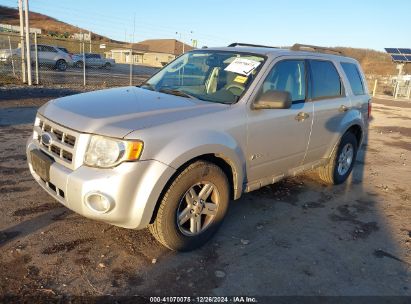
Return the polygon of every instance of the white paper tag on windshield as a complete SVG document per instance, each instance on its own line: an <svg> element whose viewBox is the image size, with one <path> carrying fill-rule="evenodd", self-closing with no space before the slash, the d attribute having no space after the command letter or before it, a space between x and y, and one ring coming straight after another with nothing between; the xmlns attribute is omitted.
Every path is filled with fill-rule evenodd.
<svg viewBox="0 0 411 304"><path fill-rule="evenodd" d="M247 76L255 69L260 65L260 62L243 58L236 58L223 70Z"/></svg>

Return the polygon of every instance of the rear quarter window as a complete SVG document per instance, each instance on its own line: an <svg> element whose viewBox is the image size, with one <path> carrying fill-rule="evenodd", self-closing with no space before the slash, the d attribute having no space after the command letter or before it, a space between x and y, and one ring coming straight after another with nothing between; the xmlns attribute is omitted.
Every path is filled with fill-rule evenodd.
<svg viewBox="0 0 411 304"><path fill-rule="evenodd" d="M311 75L311 99L315 100L316 99L332 98L341 97L343 94L343 89L340 77L334 65L331 61L319 60L309 60Z"/></svg>
<svg viewBox="0 0 411 304"><path fill-rule="evenodd" d="M347 77L351 87L354 95L364 95L365 93L364 86L358 68L355 64L351 63L346 63L342 62L341 65Z"/></svg>

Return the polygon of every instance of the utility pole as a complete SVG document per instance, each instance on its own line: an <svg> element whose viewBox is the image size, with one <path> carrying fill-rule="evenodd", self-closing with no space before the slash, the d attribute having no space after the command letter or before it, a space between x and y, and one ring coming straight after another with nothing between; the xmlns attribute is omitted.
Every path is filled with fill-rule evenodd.
<svg viewBox="0 0 411 304"><path fill-rule="evenodd" d="M180 32L176 32L176 35L179 35L179 42L182 43L182 52L184 55L185 50L185 46L183 41L182 40L182 33Z"/></svg>
<svg viewBox="0 0 411 304"><path fill-rule="evenodd" d="M21 65L21 69L22 79L23 83L26 83L26 76L25 57L24 37L24 28L23 9L23 4L22 0L19 0L18 3L19 10L20 28L20 37Z"/></svg>
<svg viewBox="0 0 411 304"><path fill-rule="evenodd" d="M27 73L28 85L31 86L32 84L31 65L31 58L30 39L30 35L29 16L29 9L28 0L24 0L25 2L25 12L26 34L26 51L27 57Z"/></svg>
<svg viewBox="0 0 411 304"><path fill-rule="evenodd" d="M183 40L182 42L182 32L176 32L176 36L177 35L179 36L179 40L182 44L182 53L185 53L185 44ZM188 32L190 33L190 37L191 37L190 39L193 43L192 34L193 36L193 31Z"/></svg>
<svg viewBox="0 0 411 304"><path fill-rule="evenodd" d="M134 13L133 28L133 35L132 40L133 38L132 43L136 42L135 41L135 25L136 17L136 13Z"/></svg>

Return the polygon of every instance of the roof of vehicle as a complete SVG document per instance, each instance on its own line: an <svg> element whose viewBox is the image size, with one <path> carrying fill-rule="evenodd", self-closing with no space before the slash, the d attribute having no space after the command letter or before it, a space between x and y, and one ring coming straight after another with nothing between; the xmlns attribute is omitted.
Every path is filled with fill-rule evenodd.
<svg viewBox="0 0 411 304"><path fill-rule="evenodd" d="M225 47L217 47L207 48L201 49L205 51L210 50L225 51L250 53L273 57L284 56L291 56L295 55L302 56L313 56L321 58L336 59L340 59L351 60L356 62L356 60L350 57L345 56L338 51L330 48L325 48L313 46L302 46L308 48L312 47L319 49L312 51L299 49L298 46L301 46L297 44L290 48L286 48L262 46L255 45L241 44L235 44ZM331 54L334 52L336 54Z"/></svg>

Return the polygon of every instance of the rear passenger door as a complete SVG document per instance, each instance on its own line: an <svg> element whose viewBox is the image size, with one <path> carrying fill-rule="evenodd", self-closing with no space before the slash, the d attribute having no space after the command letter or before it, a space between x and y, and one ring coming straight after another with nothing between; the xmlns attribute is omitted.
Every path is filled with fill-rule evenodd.
<svg viewBox="0 0 411 304"><path fill-rule="evenodd" d="M308 163L328 157L332 149L341 135L343 123L343 120L351 106L350 100L346 93L344 83L341 74L340 67L330 60L308 59L309 73L309 100L313 103L314 111L314 117L310 141L306 157L304 163Z"/></svg>

